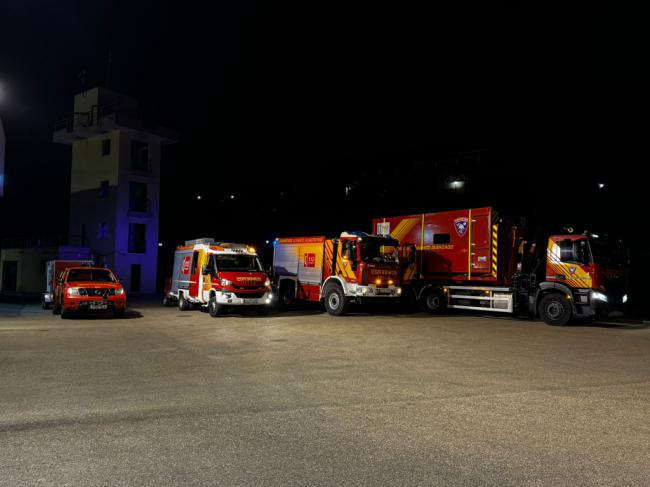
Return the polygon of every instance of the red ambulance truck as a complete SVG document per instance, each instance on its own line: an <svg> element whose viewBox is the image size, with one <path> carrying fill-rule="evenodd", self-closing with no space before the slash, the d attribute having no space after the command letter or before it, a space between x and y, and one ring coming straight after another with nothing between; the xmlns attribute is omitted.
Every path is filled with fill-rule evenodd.
<svg viewBox="0 0 650 487"><path fill-rule="evenodd" d="M323 236L311 237L277 238L274 242L273 269L273 282L282 305L288 305L295 300L318 301L323 300L327 312L332 315L344 315L352 304L382 300L397 300L401 293L399 282L398 242L393 238L367 234L363 232L343 232L339 238L327 239Z"/></svg>
<svg viewBox="0 0 650 487"><path fill-rule="evenodd" d="M373 219L373 228L377 234L386 235L400 241L402 258L401 277L405 295L417 300L423 309L435 313L446 308L522 314L540 316L549 325L565 325L575 319L596 317L621 308L626 303L629 260L627 251L620 240L602 238L598 235L572 234L547 235L537 230L536 237L530 237L522 219L515 223L502 218L490 207Z"/></svg>

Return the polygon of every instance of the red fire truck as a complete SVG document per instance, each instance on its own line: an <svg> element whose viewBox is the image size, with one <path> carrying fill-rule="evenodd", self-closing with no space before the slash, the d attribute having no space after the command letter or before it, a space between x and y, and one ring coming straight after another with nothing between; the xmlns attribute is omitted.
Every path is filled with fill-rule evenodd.
<svg viewBox="0 0 650 487"><path fill-rule="evenodd" d="M544 235L529 238L522 219L517 224L502 218L490 207L374 219L373 226L377 234L388 235L400 241L403 265L401 277L405 295L417 300L423 309L433 313L447 308L524 314L541 317L549 325L565 325L575 319L596 317L620 308L627 302L628 254L621 241L582 234Z"/></svg>
<svg viewBox="0 0 650 487"><path fill-rule="evenodd" d="M270 282L262 267L254 248L241 244L217 242L213 239L197 239L188 241L176 249L175 254L171 288L165 291L165 303L171 299L177 301L179 310L184 311L195 305L206 307L212 317L216 317L227 307L245 307L254 309L260 314L265 314L272 299Z"/></svg>
<svg viewBox="0 0 650 487"><path fill-rule="evenodd" d="M351 304L380 299L397 299L400 295L399 278L398 243L395 239L358 232L343 232L339 238L329 239L322 237L277 238L274 242L273 271L273 281L282 305L288 305L295 300L319 301L324 300L326 311L332 315L342 315L347 312Z"/></svg>

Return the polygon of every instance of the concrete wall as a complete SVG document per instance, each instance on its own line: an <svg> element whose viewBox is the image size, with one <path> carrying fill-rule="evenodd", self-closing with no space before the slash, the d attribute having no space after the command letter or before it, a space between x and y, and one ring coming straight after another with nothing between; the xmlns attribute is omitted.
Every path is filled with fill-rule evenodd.
<svg viewBox="0 0 650 487"><path fill-rule="evenodd" d="M17 283L16 292L25 293L33 293L42 292L45 288L45 262L56 258L57 252L57 248L27 248L23 249L2 249L0 252L0 280L4 282L4 267L6 261L17 261ZM0 291L5 291L5 283L0 281Z"/></svg>

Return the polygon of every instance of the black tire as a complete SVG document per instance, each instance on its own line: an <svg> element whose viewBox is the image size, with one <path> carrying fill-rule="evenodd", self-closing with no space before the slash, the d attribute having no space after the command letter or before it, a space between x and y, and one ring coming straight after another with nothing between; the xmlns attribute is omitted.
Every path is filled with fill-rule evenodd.
<svg viewBox="0 0 650 487"><path fill-rule="evenodd" d="M52 303L50 302L46 302L45 298L43 297L42 296L42 301L41 303L42 309L46 310L51 308L52 307Z"/></svg>
<svg viewBox="0 0 650 487"><path fill-rule="evenodd" d="M115 309L113 313L114 317L114 318L119 319L124 318L125 314L125 309Z"/></svg>
<svg viewBox="0 0 650 487"><path fill-rule="evenodd" d="M63 319L67 319L71 317L72 313L72 312L68 310L63 306L62 305L60 312L61 318Z"/></svg>
<svg viewBox="0 0 650 487"><path fill-rule="evenodd" d="M427 312L431 314L436 314L442 312L445 308L445 304L443 294L439 289L435 288L426 288L422 293L418 301L419 305L422 310Z"/></svg>
<svg viewBox="0 0 650 487"><path fill-rule="evenodd" d="M60 315L61 313L61 308L62 308L60 303L54 302L56 303L53 303L52 311L53 315Z"/></svg>
<svg viewBox="0 0 650 487"><path fill-rule="evenodd" d="M282 308L289 308L294 304L295 300L295 295L294 286L289 284L284 284L286 285L281 286L279 294L279 303Z"/></svg>
<svg viewBox="0 0 650 487"><path fill-rule="evenodd" d="M190 309L190 302L185 298L184 294L179 292L178 301L178 307L179 311L186 311Z"/></svg>
<svg viewBox="0 0 650 487"><path fill-rule="evenodd" d="M165 294L163 297L162 303L164 307L168 307L173 305L174 303L172 299L171 299Z"/></svg>
<svg viewBox="0 0 650 487"><path fill-rule="evenodd" d="M336 316L340 316L344 315L348 312L350 305L348 298L344 294L343 290L340 285L333 284L326 288L324 302L326 311L331 315Z"/></svg>
<svg viewBox="0 0 650 487"><path fill-rule="evenodd" d="M211 295L208 304L208 311L211 317L217 317L222 313L223 307L223 306L218 303L217 302L216 297L215 295Z"/></svg>
<svg viewBox="0 0 650 487"><path fill-rule="evenodd" d="M554 293L544 296L541 301L539 307L539 311L540 315L546 324L556 326L563 326L568 324L572 321L573 315L572 307L570 303L563 294Z"/></svg>

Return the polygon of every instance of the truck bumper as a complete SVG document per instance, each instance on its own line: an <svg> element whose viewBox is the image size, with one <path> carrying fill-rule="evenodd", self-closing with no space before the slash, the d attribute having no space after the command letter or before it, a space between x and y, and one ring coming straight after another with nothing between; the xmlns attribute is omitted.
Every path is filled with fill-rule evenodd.
<svg viewBox="0 0 650 487"><path fill-rule="evenodd" d="M217 303L221 305L232 306L257 306L268 305L272 302L273 294L270 292L266 292L262 297L245 297L242 292L238 297L234 292L216 292Z"/></svg>
<svg viewBox="0 0 650 487"><path fill-rule="evenodd" d="M126 310L126 298L112 299L101 299L71 298L67 297L64 301L64 306L66 310L75 311L91 311L104 312L118 310Z"/></svg>
<svg viewBox="0 0 650 487"><path fill-rule="evenodd" d="M604 319L614 313L619 316L623 314L627 298L623 295L598 292L590 292L587 304L581 304L579 295L576 304L577 317Z"/></svg>
<svg viewBox="0 0 650 487"><path fill-rule="evenodd" d="M373 284L368 285L350 285L348 291L348 296L355 298L397 298L401 296L402 290L399 286L378 287Z"/></svg>

